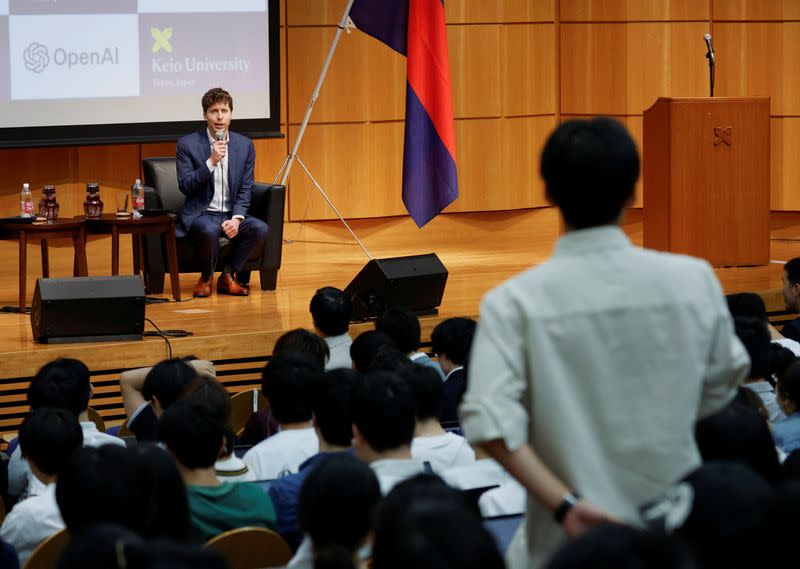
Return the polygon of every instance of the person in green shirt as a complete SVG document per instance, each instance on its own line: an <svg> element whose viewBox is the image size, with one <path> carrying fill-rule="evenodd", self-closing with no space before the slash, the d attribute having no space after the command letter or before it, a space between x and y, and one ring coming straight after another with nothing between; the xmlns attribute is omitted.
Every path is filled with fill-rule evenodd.
<svg viewBox="0 0 800 569"><path fill-rule="evenodd" d="M159 436L176 462L187 489L194 541L201 543L225 531L247 526L254 526L274 529L276 517L272 503L267 493L256 484L244 482L220 482L215 473L215 461L224 454L227 430L224 418L206 403L190 398L173 403L163 414L158 425Z"/></svg>

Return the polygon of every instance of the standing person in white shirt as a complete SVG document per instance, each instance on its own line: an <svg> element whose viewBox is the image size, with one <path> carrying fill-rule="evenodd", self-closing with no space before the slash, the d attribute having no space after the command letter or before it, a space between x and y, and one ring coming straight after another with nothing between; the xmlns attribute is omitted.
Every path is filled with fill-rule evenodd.
<svg viewBox="0 0 800 569"><path fill-rule="evenodd" d="M298 472L299 466L319 451L319 443L316 433L311 424L312 414L312 407L316 394L322 383L323 369L313 360L303 353L284 353L272 358L264 368L262 376L262 392L270 403L271 412L279 425L279 432L257 444L244 455L243 461L255 475L257 480L269 480Z"/></svg>
<svg viewBox="0 0 800 569"><path fill-rule="evenodd" d="M349 325L352 312L352 300L340 290L334 287L324 287L317 290L310 302L310 310L314 324L314 329L325 341L329 348L330 354L325 366L325 370L340 368L351 368L350 347L352 343L352 339L349 334Z"/></svg>
<svg viewBox="0 0 800 569"><path fill-rule="evenodd" d="M460 410L461 426L472 444L481 445L528 489L528 524L529 568L539 568L568 535L577 535L612 518L636 524L639 505L663 493L673 482L701 463L692 430L696 421L726 406L749 367L749 358L735 334L722 291L710 265L699 259L635 248L619 226L625 209L632 202L640 165L636 145L621 123L607 117L590 120L570 120L560 125L548 139L540 160L548 199L560 209L564 230L551 259L510 279L485 296L472 349L467 388Z"/></svg>
<svg viewBox="0 0 800 569"><path fill-rule="evenodd" d="M81 447L83 440L83 433L74 415L67 410L44 407L33 411L22 423L19 435L21 451L34 476L41 484L39 492L20 502L9 512L0 528L0 538L13 546L19 555L20 566L24 565L35 548L43 541L65 527L55 496L55 485L58 475L75 451Z"/></svg>
<svg viewBox="0 0 800 569"><path fill-rule="evenodd" d="M32 409L47 407L65 409L76 415L83 433L83 445L96 447L106 444L125 446L124 441L117 437L99 431L88 415L88 405L93 392L88 367L78 360L67 358L59 358L43 366L30 383L27 394L27 401ZM31 470L24 460L18 446L9 459L9 494L22 497L27 496L32 488L38 482L31 475Z"/></svg>

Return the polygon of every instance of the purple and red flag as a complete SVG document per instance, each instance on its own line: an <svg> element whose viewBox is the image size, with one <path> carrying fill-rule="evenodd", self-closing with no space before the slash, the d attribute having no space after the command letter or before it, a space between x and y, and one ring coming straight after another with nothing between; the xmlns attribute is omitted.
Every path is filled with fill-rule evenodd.
<svg viewBox="0 0 800 569"><path fill-rule="evenodd" d="M357 27L407 57L407 83L402 196L407 210L418 226L422 227L458 197L455 140L444 5L443 0L355 0L351 8L350 17Z"/></svg>

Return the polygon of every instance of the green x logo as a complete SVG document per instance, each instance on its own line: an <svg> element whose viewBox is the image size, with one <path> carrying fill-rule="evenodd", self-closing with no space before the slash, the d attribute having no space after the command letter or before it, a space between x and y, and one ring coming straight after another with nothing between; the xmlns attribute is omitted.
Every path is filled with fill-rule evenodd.
<svg viewBox="0 0 800 569"><path fill-rule="evenodd" d="M151 27L151 35L153 39L152 53L156 53L162 49L168 53L172 53L172 47L169 40L171 39L173 30L171 27L160 30L154 27Z"/></svg>

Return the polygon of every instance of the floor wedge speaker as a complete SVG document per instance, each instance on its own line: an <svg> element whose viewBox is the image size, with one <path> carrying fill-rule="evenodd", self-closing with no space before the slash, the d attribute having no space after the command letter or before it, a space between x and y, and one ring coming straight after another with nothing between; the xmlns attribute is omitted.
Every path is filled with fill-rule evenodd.
<svg viewBox="0 0 800 569"><path fill-rule="evenodd" d="M34 339L42 343L92 342L142 339L145 314L145 296L143 283L140 275L130 276L78 277L72 278L37 278L31 310L31 326Z"/></svg>
<svg viewBox="0 0 800 569"><path fill-rule="evenodd" d="M441 303L448 275L447 270L436 255L429 254L370 260L343 291L352 298L353 310L352 317L354 321L377 317L386 307L393 306L407 308L421 315L438 313L437 308Z"/></svg>

